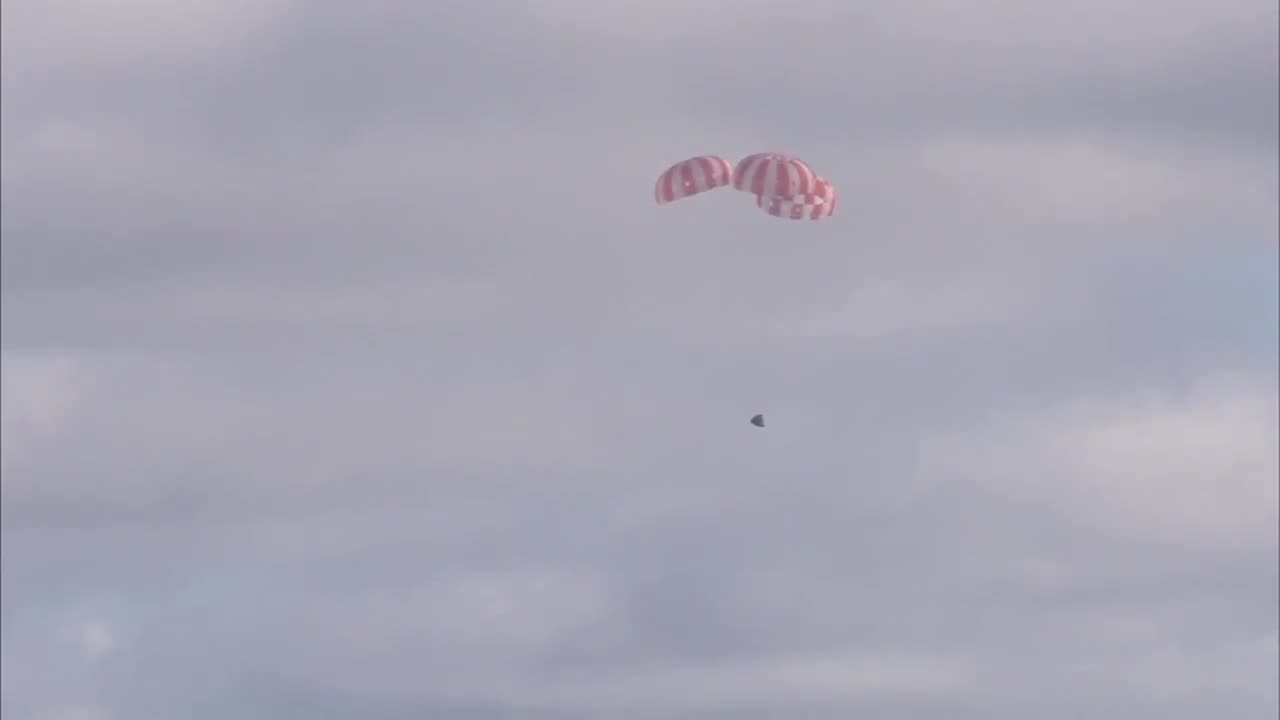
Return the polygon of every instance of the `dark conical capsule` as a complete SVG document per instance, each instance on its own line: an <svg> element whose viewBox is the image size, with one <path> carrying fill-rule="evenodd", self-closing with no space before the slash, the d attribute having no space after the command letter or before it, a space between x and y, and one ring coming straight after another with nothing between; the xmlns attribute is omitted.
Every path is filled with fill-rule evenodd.
<svg viewBox="0 0 1280 720"><path fill-rule="evenodd" d="M763 428L765 426L764 419L762 414L758 414L753 416L750 421L754 426Z"/></svg>

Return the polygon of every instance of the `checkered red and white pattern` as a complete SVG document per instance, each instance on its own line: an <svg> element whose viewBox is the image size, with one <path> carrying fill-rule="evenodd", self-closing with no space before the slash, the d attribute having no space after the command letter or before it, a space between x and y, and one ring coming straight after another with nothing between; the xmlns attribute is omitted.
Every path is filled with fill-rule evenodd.
<svg viewBox="0 0 1280 720"><path fill-rule="evenodd" d="M776 217L797 220L819 220L830 216L834 213L837 202L837 194L834 186L823 178L817 177L813 192L780 197L757 196L757 205L767 213Z"/></svg>

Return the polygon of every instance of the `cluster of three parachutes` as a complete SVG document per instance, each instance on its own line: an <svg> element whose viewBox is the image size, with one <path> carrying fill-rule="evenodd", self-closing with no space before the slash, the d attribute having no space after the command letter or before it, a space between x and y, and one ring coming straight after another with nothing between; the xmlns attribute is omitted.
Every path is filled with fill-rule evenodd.
<svg viewBox="0 0 1280 720"><path fill-rule="evenodd" d="M690 158L674 164L660 175L655 188L655 199L658 204L664 204L719 188L729 187L755 195L757 208L775 217L797 220L816 220L828 217L834 213L837 197L834 185L818 174L805 162L796 157L780 153L766 152L747 156L733 166L722 156L706 155Z"/></svg>

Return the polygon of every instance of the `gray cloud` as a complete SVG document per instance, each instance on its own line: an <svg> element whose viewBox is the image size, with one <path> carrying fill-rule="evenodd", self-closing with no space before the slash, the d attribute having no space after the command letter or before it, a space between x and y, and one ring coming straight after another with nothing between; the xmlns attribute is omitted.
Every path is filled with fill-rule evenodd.
<svg viewBox="0 0 1280 720"><path fill-rule="evenodd" d="M105 13L81 2L9 3L3 30L3 713L14 718L284 717L884 717L1266 717L1277 713L1277 333L1276 8L1256 3L972 3L962 12L921 4L807 3L804 13L761 2L595 4L569 0L495 6L265 2L169 4L134 0ZM735 157L770 147L800 153L841 188L842 213L821 224L774 221L733 191L654 208L651 182L668 163L704 151Z"/></svg>

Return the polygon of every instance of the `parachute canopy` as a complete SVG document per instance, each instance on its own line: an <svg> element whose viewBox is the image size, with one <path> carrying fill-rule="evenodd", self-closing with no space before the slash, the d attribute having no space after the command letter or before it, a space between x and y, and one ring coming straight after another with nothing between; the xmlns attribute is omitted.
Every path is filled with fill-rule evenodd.
<svg viewBox="0 0 1280 720"><path fill-rule="evenodd" d="M658 178L655 189L655 199L658 204L665 204L677 200L731 184L733 176L733 168L727 160L715 155L703 155L684 160L673 165L662 173Z"/></svg>
<svg viewBox="0 0 1280 720"><path fill-rule="evenodd" d="M775 197L757 196L757 205L767 213L776 217L795 220L816 220L828 217L835 212L837 196L834 188L827 180L818 177L813 192L789 196Z"/></svg>
<svg viewBox="0 0 1280 720"><path fill-rule="evenodd" d="M736 189L762 197L789 197L812 193L816 190L818 176L808 164L795 157L774 152L752 154L739 161L734 170L733 184Z"/></svg>

